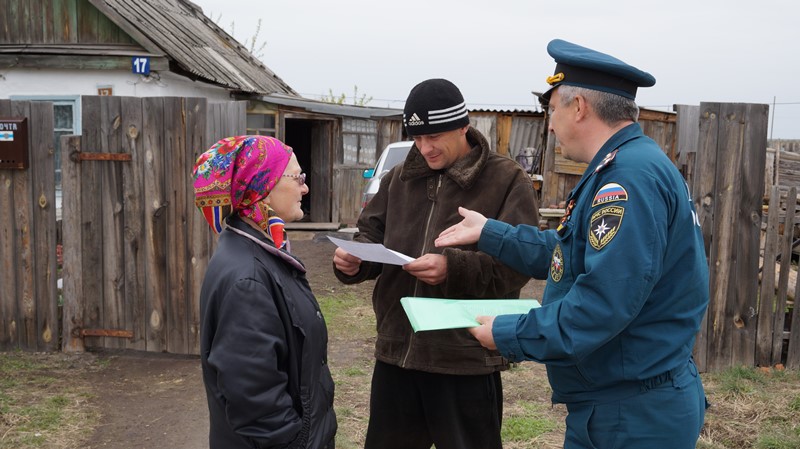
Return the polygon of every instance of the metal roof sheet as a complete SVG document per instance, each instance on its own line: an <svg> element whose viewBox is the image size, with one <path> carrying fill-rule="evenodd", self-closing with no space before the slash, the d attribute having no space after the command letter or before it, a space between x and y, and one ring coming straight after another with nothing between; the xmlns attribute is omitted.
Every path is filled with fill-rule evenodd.
<svg viewBox="0 0 800 449"><path fill-rule="evenodd" d="M370 118L374 119L378 118L395 117L400 118L402 114L402 109L381 108L365 106L346 105L326 102L278 94L263 95L261 99L266 102L281 105L301 108L310 112L359 118Z"/></svg>

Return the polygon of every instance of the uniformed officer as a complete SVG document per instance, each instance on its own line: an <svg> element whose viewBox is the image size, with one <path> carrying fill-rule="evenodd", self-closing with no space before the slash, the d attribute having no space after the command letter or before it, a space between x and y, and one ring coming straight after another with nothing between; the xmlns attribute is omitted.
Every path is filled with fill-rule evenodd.
<svg viewBox="0 0 800 449"><path fill-rule="evenodd" d="M552 401L567 405L565 448L694 448L703 424L706 402L701 380L691 357L695 337L708 304L708 271L701 231L685 181L657 144L643 133L637 121L639 112L634 100L638 88L655 85L655 77L606 54L560 40L550 41L547 50L557 63L555 73L546 80L552 86L542 97L549 102L549 128L560 144L563 156L589 165L567 200L566 212L557 229L541 231L535 227L522 225L514 227L460 207L463 221L441 233L435 245L448 246L478 242L478 248L523 273L547 281L542 307L525 314L478 318L481 325L470 330L483 346L496 349L511 361L532 360L546 364L553 392Z"/></svg>

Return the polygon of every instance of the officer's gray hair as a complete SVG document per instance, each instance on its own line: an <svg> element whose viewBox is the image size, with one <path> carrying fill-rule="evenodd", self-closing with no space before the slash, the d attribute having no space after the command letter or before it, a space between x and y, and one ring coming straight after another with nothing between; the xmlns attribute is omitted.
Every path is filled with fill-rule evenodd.
<svg viewBox="0 0 800 449"><path fill-rule="evenodd" d="M638 121L639 109L633 100L618 95L596 90L583 88L578 86L560 85L559 92L562 107L568 105L579 95L583 96L592 107L602 121L607 124L612 126L622 121L630 120L635 122Z"/></svg>

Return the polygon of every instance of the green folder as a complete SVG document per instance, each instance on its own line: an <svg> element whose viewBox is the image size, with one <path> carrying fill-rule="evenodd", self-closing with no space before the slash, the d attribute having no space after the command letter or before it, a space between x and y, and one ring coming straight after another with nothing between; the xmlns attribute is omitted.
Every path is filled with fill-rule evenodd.
<svg viewBox="0 0 800 449"><path fill-rule="evenodd" d="M479 323L474 318L479 315L492 316L512 314L527 314L531 309L540 307L539 302L533 299L496 299L464 300L437 298L413 297L402 297L401 303L415 332L430 330L463 328L479 326Z"/></svg>

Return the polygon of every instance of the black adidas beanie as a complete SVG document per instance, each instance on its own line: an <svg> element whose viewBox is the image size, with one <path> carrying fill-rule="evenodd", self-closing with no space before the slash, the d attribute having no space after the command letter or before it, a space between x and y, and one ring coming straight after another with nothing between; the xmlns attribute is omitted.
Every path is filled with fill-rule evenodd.
<svg viewBox="0 0 800 449"><path fill-rule="evenodd" d="M409 136L432 134L453 130L469 125L469 118L463 96L457 87L450 81L443 79L429 79L418 84L411 91L406 101L403 116L403 123Z"/></svg>

